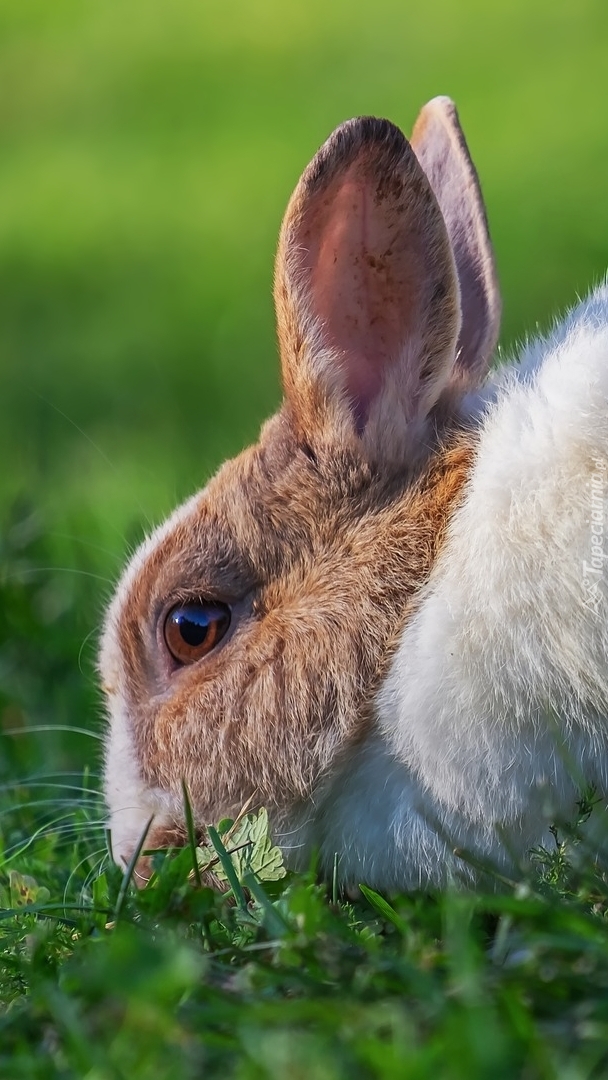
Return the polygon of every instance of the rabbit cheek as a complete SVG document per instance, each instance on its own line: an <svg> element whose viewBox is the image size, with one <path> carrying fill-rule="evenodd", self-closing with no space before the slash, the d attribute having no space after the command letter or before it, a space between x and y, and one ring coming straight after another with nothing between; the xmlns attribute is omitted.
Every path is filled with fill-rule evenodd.
<svg viewBox="0 0 608 1080"><path fill-rule="evenodd" d="M124 704L116 699L112 713L111 733L106 754L104 785L109 817L113 857L117 864L124 867L128 864L134 851L150 827L150 822L159 822L166 812L162 802L166 799L147 785L143 777L138 754L130 723L124 713Z"/></svg>

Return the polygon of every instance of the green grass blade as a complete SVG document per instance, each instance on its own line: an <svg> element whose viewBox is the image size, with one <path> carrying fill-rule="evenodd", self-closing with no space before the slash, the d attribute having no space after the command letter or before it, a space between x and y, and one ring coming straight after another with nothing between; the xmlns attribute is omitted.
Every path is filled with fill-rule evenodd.
<svg viewBox="0 0 608 1080"><path fill-rule="evenodd" d="M246 898L242 887L238 880L233 863L221 839L217 830L212 826L208 826L207 831L212 844L218 855L223 869L237 903L242 910L246 911L248 907Z"/></svg>
<svg viewBox="0 0 608 1080"><path fill-rule="evenodd" d="M269 931L276 937L284 937L290 930L289 924L283 917L270 900L264 891L263 887L252 872L249 872L244 876L243 883L264 911L265 919Z"/></svg>
<svg viewBox="0 0 608 1080"><path fill-rule="evenodd" d="M193 815L188 790L185 781L182 779L182 788L186 826L190 850L192 855L193 871L195 880L198 887L202 887L202 881L198 863L197 846Z"/></svg>
<svg viewBox="0 0 608 1080"><path fill-rule="evenodd" d="M114 911L114 921L118 921L120 917L130 882L131 882L136 864L141 854L150 828L154 817L150 817L146 824L123 876Z"/></svg>
<svg viewBox="0 0 608 1080"><path fill-rule="evenodd" d="M360 883L359 888L363 895L376 912L389 921L404 935L407 929L406 924L395 910L382 896L372 889Z"/></svg>

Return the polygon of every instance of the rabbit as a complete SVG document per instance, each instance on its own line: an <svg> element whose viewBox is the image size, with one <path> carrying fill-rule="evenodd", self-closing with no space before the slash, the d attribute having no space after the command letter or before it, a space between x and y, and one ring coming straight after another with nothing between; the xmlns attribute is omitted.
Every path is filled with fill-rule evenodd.
<svg viewBox="0 0 608 1080"><path fill-rule="evenodd" d="M145 540L125 572L105 617L99 663L109 718L103 772L115 860L127 865L147 829L146 848L185 844L184 784L197 830L249 804L264 805L289 867L306 866L313 850L326 875L337 864L341 886L408 890L478 882L488 866L504 874L547 838L552 821L571 818L583 786L607 790L608 642L604 492L608 483L608 287L600 286L547 335L525 345L517 361L488 373L499 334L501 300L482 195L453 102L440 96L422 108L409 142L393 123L365 116L338 126L306 168L290 200L280 233L274 287L284 400L253 446L222 466L216 476ZM140 882L150 877L151 862L142 856L135 871Z"/></svg>

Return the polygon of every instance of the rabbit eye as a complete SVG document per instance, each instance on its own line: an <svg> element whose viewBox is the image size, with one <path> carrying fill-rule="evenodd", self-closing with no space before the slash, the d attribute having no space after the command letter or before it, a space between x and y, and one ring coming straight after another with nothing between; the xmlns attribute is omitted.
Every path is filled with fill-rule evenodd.
<svg viewBox="0 0 608 1080"><path fill-rule="evenodd" d="M230 624L230 610L227 605L201 601L177 605L168 613L164 625L164 639L167 647L173 658L181 665L191 664L205 656L219 643L226 633Z"/></svg>

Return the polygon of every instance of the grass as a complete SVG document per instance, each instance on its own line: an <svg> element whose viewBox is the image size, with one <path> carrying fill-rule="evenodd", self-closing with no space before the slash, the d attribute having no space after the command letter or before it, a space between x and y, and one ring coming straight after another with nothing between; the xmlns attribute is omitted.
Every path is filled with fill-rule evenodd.
<svg viewBox="0 0 608 1080"><path fill-rule="evenodd" d="M556 842L555 851L538 853L540 872L496 895L474 896L451 891L435 896L410 895L386 899L369 890L356 902L330 896L313 874L285 875L277 858L256 858L266 841L263 815L249 815L250 859L243 858L243 835L229 837L229 821L215 833L211 854L233 886L225 893L195 883L191 848L157 857L157 873L145 890L135 891L112 864L105 862L101 874L90 844L89 823L96 801L88 792L75 816L67 839L52 829L29 845L19 860L31 875L13 869L3 892L2 935L0 1074L17 1078L123 1078L220 1076L245 1078L450 1077L601 1077L608 1068L608 951L606 879L578 852L580 833ZM25 836L31 836L26 803L20 812ZM199 854L202 870L209 860L208 851Z"/></svg>
<svg viewBox="0 0 608 1080"><path fill-rule="evenodd" d="M319 143L340 120L357 113L388 115L408 131L422 102L446 91L457 101L484 188L505 297L503 351L596 282L607 266L605 74L608 62L608 7L599 0L513 0L507 3L381 0L375 4L230 0L222 6L191 0L53 0L3 0L0 11L0 622L0 1077L102 1080L217 1077L260 1078L596 1078L608 1076L608 887L584 837L603 833L603 811L582 801L580 822L556 833L554 850L536 852L517 880L487 894L381 897L367 891L350 902L309 874L269 878L267 855L217 824L209 851L158 856L157 878L138 893L108 859L99 777L101 720L94 661L101 611L126 553L146 527L202 482L219 461L248 441L279 399L270 293L273 251L283 206L299 174ZM223 894L206 885L204 857L232 891Z"/></svg>
<svg viewBox="0 0 608 1080"><path fill-rule="evenodd" d="M590 854L605 821L593 792L581 799L579 821L555 833L553 850L536 850L516 882L495 881L496 891L383 897L364 887L357 900L349 900L316 879L313 865L307 874L285 874L278 851L272 847L263 813L210 829L208 847L197 848L195 838L180 852L156 854L156 876L139 892L109 859L97 770L72 768L76 738L83 740L82 757L97 764L95 728L87 735L38 728L91 719L91 688L76 668L78 607L86 593L81 583L58 607L53 601L53 570L31 575L28 569L47 565L49 539L30 514L5 529L4 577L0 584L0 612L22 635L6 639L1 657L5 671L29 670L37 653L40 678L6 683L4 714L12 718L0 775L0 1075L15 1080L136 1080L208 1077L339 1079L353 1078L597 1078L608 1074L608 878ZM225 890L209 887L209 870ZM17 697L27 698L27 708L13 705Z"/></svg>

